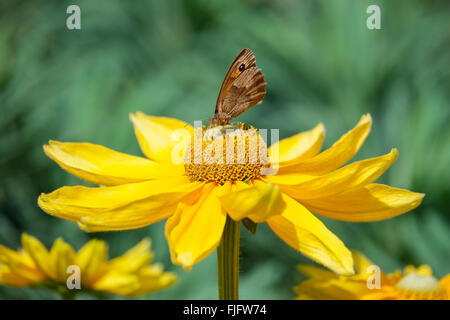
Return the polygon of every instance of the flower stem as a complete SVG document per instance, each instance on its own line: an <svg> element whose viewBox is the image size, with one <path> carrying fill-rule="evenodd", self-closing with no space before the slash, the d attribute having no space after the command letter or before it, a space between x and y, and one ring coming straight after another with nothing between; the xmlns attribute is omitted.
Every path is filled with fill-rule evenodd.
<svg viewBox="0 0 450 320"><path fill-rule="evenodd" d="M74 300L77 292L76 290L71 290L61 285L59 285L56 289L60 296L62 300Z"/></svg>
<svg viewBox="0 0 450 320"><path fill-rule="evenodd" d="M218 263L218 278L219 300L239 300L239 259L240 237L240 222L232 220L228 215L227 218L221 242L217 249Z"/></svg>

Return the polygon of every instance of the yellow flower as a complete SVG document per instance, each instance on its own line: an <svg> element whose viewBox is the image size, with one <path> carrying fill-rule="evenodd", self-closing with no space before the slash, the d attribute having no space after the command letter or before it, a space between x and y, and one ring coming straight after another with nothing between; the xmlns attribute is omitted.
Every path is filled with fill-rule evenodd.
<svg viewBox="0 0 450 320"><path fill-rule="evenodd" d="M310 278L294 288L294 290L298 295L295 299L344 300L433 300L446 300L450 299L450 273L439 281L433 276L431 268L427 265L423 265L417 268L411 265L406 267L403 272L399 270L391 274L385 274L367 258L363 255L357 252L353 251L356 274L351 276L339 276L327 270L318 267L303 265L298 266L299 270ZM379 277L378 284L376 277Z"/></svg>
<svg viewBox="0 0 450 320"><path fill-rule="evenodd" d="M77 252L68 244L59 238L54 243L51 249L47 250L43 244L33 236L22 233L22 250L16 251L0 245L0 284L18 287L37 287L58 288L67 291L68 278L72 275L76 276L76 270L68 267L74 266L79 268L80 283L81 289L99 292L104 292L127 296L136 296L146 294L166 288L174 283L176 279L174 273L164 272L162 266L158 264L149 265L153 257L150 247L151 243L149 239L145 239L124 254L108 261L106 242L95 239L88 242ZM71 291L76 292L72 287Z"/></svg>
<svg viewBox="0 0 450 320"><path fill-rule="evenodd" d="M340 240L311 212L327 217L348 221L373 221L390 218L413 209L421 203L423 194L372 183L397 159L397 149L385 155L345 165L358 151L370 131L371 117L365 114L356 126L342 137L330 148L319 154L326 129L320 124L314 128L278 142L268 148L256 129L242 125L196 129L182 121L169 118L148 116L138 112L130 116L140 146L147 159L117 152L102 146L88 143L65 143L50 141L44 148L45 153L67 171L102 187L66 186L48 194L41 194L38 201L40 207L49 214L77 222L85 231L108 231L140 228L167 218L166 235L173 262L188 269L211 253L220 243L227 215L234 220L249 219L256 223L266 222L281 239L298 251L340 274L353 274L352 255ZM232 149L227 148L226 142L240 136L245 138L245 147L239 149L236 140ZM214 162L215 157L223 154L218 150L224 145L223 157L231 156L234 162ZM277 174L267 175L269 163L262 161L264 157L270 160L270 168L278 170ZM197 134L201 139L201 149L194 147Z"/></svg>

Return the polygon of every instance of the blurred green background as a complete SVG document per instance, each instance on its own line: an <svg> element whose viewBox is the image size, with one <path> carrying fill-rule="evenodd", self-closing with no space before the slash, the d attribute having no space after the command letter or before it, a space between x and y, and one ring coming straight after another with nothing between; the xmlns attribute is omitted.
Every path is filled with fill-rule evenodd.
<svg viewBox="0 0 450 320"><path fill-rule="evenodd" d="M94 236L109 241L111 256L119 255L146 236L151 236L156 260L179 275L179 283L167 290L144 297L151 299L217 299L216 258L215 252L188 272L171 264L162 223L133 231L89 234L82 231L74 223L49 216L39 209L36 203L39 192L49 192L64 185L87 184L62 170L43 154L42 145L49 140L91 142L136 155L141 155L128 114L139 110L148 114L175 117L191 122L212 117L220 84L229 65L237 53L244 47L252 48L268 83L267 94L263 104L247 112L238 119L261 128L280 128L281 138L311 128L322 120L327 128L325 148L356 124L362 114L371 113L374 119L372 133L355 159L382 155L397 146L401 156L379 181L426 194L423 204L414 211L387 221L372 223L348 223L324 219L326 225L342 239L348 247L360 250L389 273L408 264L430 264L439 278L450 272L450 221L449 217L450 169L450 98L450 9L448 1L312 1L279 0L217 1L198 0L140 1L101 0L95 1L1 0L0 5L0 243L13 248L20 247L20 234L25 231L39 238L48 246L60 236L77 248ZM241 299L290 299L295 296L291 288L304 278L295 270L298 263L313 263L283 243L263 223L255 236L242 229ZM55 294L42 290L0 287L0 299L18 299L57 298ZM66 29L66 7L75 3L81 7L81 30ZM368 30L366 9L372 3L381 7L381 30Z"/></svg>

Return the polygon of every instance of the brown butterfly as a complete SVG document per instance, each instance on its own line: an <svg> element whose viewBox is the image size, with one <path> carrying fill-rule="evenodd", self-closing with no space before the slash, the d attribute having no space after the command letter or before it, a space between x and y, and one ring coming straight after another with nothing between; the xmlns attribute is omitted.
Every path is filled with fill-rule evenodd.
<svg viewBox="0 0 450 320"><path fill-rule="evenodd" d="M221 86L216 104L215 114L210 120L210 124L227 125L229 121L238 116L253 106L262 103L265 93L266 82L264 80L264 76L261 71L256 65L256 60L252 51L246 48L241 51L234 60L228 70Z"/></svg>

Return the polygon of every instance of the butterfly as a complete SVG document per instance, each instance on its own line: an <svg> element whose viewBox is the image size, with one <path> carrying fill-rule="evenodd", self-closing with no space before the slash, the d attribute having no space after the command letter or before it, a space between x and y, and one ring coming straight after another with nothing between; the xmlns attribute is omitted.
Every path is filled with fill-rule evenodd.
<svg viewBox="0 0 450 320"><path fill-rule="evenodd" d="M256 104L261 104L266 93L265 89L267 84L264 80L264 76L261 71L256 65L256 60L253 52L249 49L245 48L235 58L228 70L222 83L216 103L215 114L210 120L210 125L227 125L229 121L238 116Z"/></svg>

